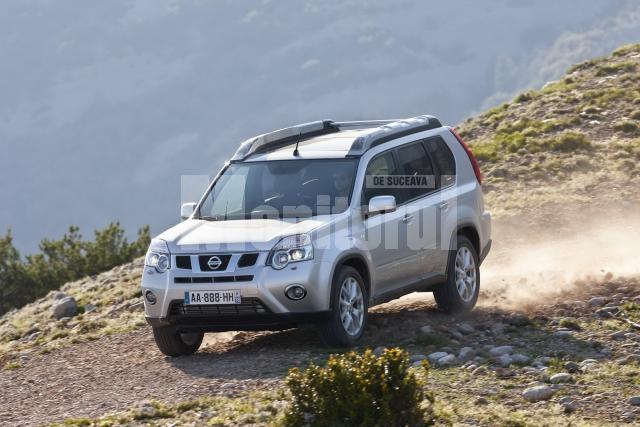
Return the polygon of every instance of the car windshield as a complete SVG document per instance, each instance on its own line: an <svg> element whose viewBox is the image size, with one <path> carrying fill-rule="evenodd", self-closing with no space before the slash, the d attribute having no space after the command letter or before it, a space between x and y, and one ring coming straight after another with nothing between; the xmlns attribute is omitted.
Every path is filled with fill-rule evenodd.
<svg viewBox="0 0 640 427"><path fill-rule="evenodd" d="M232 164L226 169L209 191L199 208L198 216L202 219L213 220L224 220L262 218L297 218L336 213L341 213L347 209L351 196L357 159L315 159L313 160L289 160L252 162Z"/></svg>

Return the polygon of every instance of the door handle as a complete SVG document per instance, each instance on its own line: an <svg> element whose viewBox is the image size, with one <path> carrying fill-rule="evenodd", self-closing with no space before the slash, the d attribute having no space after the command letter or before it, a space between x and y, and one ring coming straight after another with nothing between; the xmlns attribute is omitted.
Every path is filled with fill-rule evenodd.
<svg viewBox="0 0 640 427"><path fill-rule="evenodd" d="M439 208L443 211L444 211L448 210L449 206L449 202L448 201L444 201L439 204Z"/></svg>
<svg viewBox="0 0 640 427"><path fill-rule="evenodd" d="M414 218L414 215L410 214L405 214L403 218L402 217L402 222L408 224L412 222Z"/></svg>

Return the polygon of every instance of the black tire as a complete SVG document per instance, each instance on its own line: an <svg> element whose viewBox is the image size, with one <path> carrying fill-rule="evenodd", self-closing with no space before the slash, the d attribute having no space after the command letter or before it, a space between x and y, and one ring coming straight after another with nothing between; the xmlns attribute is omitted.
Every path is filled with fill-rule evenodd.
<svg viewBox="0 0 640 427"><path fill-rule="evenodd" d="M357 270L348 266L343 266L334 276L334 280L332 284L331 301L331 311L328 317L323 323L320 330L323 341L329 346L338 347L351 347L360 339L363 334L367 324L368 312L368 296L365 284L363 278ZM360 329L357 333L353 334L348 333L345 328L341 319L340 308L340 293L342 284L351 276L357 283L362 294L362 303L363 317Z"/></svg>
<svg viewBox="0 0 640 427"><path fill-rule="evenodd" d="M458 234L456 248L450 252L447 270L447 281L439 286L434 292L434 297L439 308L448 313L453 314L459 314L468 312L472 310L476 304L478 298L480 286L480 279L479 260L477 252L472 243L467 237ZM473 257L475 268L476 286L471 298L464 299L458 291L456 280L457 279L455 267L457 253L464 247L468 249Z"/></svg>
<svg viewBox="0 0 640 427"><path fill-rule="evenodd" d="M174 357L194 354L199 348L202 342L204 335L202 332L190 332L186 333L177 331L175 327L168 326L166 327L153 327L153 335L158 348L161 352L168 356Z"/></svg>

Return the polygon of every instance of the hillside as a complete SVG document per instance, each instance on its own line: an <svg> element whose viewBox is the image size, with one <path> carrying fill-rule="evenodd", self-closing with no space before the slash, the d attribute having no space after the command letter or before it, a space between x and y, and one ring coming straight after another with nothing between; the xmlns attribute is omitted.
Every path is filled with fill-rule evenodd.
<svg viewBox="0 0 640 427"><path fill-rule="evenodd" d="M631 45L618 49L610 57L591 60L572 67L563 79L548 83L541 89L520 94L511 102L500 105L479 116L465 121L459 128L462 135L471 144L487 178L485 188L487 199L493 214L499 216L518 213L534 204L537 210L550 204L605 205L611 202L632 203L640 199L640 45Z"/></svg>
<svg viewBox="0 0 640 427"><path fill-rule="evenodd" d="M439 423L481 425L615 425L640 421L640 271L636 256L629 255L640 235L640 44L617 49L612 55L573 66L565 77L464 122L459 129L480 159L484 171L487 203L494 214L494 249L484 266L481 305L467 318L454 318L438 313L430 296L417 294L374 308L361 348L400 346L409 350L415 360L430 356L434 366L427 386L434 392ZM6 397L0 402L0 424L34 424L66 420L70 425L157 424L270 424L287 404L279 390L288 367L304 366L311 360L323 361L332 350L324 347L314 333L304 330L277 332L209 334L202 349L192 357L169 359L158 353L143 318L138 287L141 259L100 275L65 285L59 292L74 297L85 312L64 320L51 319L51 306L62 296L55 293L0 318L0 388ZM528 402L521 393L534 386L548 387L552 396L537 402ZM436 351L456 356L440 364Z"/></svg>

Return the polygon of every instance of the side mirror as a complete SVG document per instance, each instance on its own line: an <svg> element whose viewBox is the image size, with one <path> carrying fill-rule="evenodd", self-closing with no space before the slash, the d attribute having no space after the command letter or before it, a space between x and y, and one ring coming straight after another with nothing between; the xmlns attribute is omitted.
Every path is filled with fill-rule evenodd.
<svg viewBox="0 0 640 427"><path fill-rule="evenodd" d="M386 195L388 196L377 196L370 199L368 206L368 214L392 212L396 210L396 201L394 196Z"/></svg>
<svg viewBox="0 0 640 427"><path fill-rule="evenodd" d="M187 219L191 216L194 211L197 204L192 202L188 202L190 203L186 203L182 204L181 209L181 213L180 213L182 221Z"/></svg>

